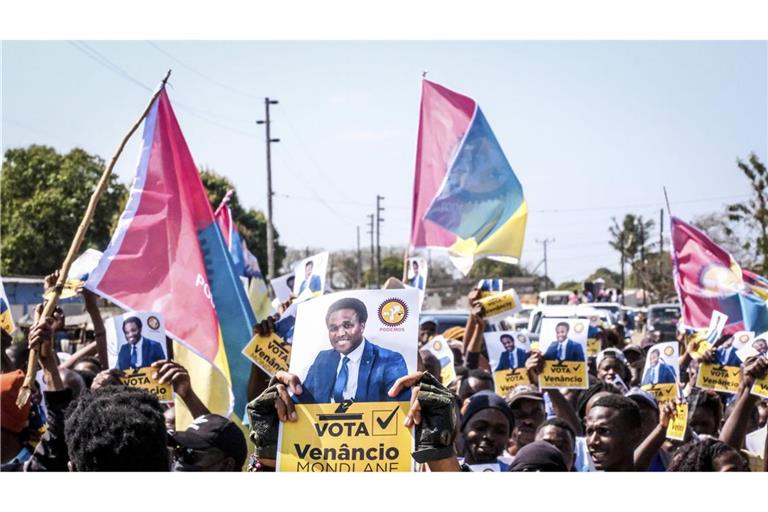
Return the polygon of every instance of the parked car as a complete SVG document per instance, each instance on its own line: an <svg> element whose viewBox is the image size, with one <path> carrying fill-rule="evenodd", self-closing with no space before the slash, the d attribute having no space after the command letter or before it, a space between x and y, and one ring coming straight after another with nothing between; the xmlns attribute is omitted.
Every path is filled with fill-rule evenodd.
<svg viewBox="0 0 768 512"><path fill-rule="evenodd" d="M646 324L647 332L651 334L658 331L658 341L674 341L675 339L678 321L681 315L681 309L680 304L669 303L667 304L656 304L648 306Z"/></svg>
<svg viewBox="0 0 768 512"><path fill-rule="evenodd" d="M433 310L421 312L419 321L420 325L427 321L433 321L436 325L436 334L441 335L448 329L452 327L465 327L469 314L467 311L459 310L454 310L440 311ZM484 328L485 332L493 331L497 330L497 326L487 321Z"/></svg>

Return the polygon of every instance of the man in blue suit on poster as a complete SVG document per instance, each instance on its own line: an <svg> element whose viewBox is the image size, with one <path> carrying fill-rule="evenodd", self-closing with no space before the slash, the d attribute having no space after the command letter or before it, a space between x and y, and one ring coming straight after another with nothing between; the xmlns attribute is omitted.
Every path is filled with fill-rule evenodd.
<svg viewBox="0 0 768 512"><path fill-rule="evenodd" d="M121 370L126 370L134 368L144 368L150 366L153 362L167 358L160 343L149 339L142 336L142 321L137 317L130 317L124 320L122 328L127 343L121 346L118 356L117 368Z"/></svg>
<svg viewBox="0 0 768 512"><path fill-rule="evenodd" d="M329 340L333 348L319 353L310 368L302 385L302 393L293 397L297 403L338 403L351 399L357 402L410 401L410 389L405 389L396 398L389 397L387 393L398 378L405 376L408 372L403 356L396 352L377 346L364 337L365 324L368 317L367 309L362 301L354 298L343 298L333 303L327 311L326 318Z"/></svg>
<svg viewBox="0 0 768 512"><path fill-rule="evenodd" d="M585 362L584 350L580 344L568 338L568 334L570 327L567 322L559 322L556 326L555 330L556 334L556 341L551 343L544 354L544 360L552 360L578 362Z"/></svg>
<svg viewBox="0 0 768 512"><path fill-rule="evenodd" d="M737 354L737 350L733 343L733 337L731 337L729 341L727 341L722 345L716 349L715 356L716 362L722 366L727 366L738 367L743 363Z"/></svg>
<svg viewBox="0 0 768 512"><path fill-rule="evenodd" d="M500 335L500 340L505 349L505 351L500 354L499 362L495 370L496 371L511 369L523 368L528 358L528 352L521 348L516 348L514 340L512 336L507 334Z"/></svg>
<svg viewBox="0 0 768 512"><path fill-rule="evenodd" d="M308 288L312 294L321 291L321 278L317 275L313 275L313 263L310 259L305 265L305 278L300 285L298 295L300 295Z"/></svg>
<svg viewBox="0 0 768 512"><path fill-rule="evenodd" d="M646 370L641 385L654 384L668 384L675 383L676 379L676 375L673 367L663 362L660 358L660 353L658 349L652 349L649 355L649 361L650 365Z"/></svg>
<svg viewBox="0 0 768 512"><path fill-rule="evenodd" d="M412 269L413 277L409 280L409 285L420 290L424 290L424 277L419 274L419 264L417 260L412 260Z"/></svg>

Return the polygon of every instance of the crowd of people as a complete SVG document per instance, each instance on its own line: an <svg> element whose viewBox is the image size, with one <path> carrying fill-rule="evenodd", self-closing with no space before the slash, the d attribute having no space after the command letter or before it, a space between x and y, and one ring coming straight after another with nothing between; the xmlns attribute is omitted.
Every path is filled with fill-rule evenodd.
<svg viewBox="0 0 768 512"><path fill-rule="evenodd" d="M693 358L698 343L680 336L682 391L679 399L659 404L653 394L641 389L646 355L655 343L649 339L638 345L627 342L620 326L600 326L597 332L602 350L589 360L589 388L585 390L540 390L539 379L545 359L536 349L526 357L525 368L529 383L515 386L504 397L497 395L485 340L486 322L477 289L469 294L471 309L466 326L442 332L453 352L456 378L445 386L440 380L441 362L423 347L437 334L434 323L424 322L419 329L419 371L399 378L389 391L389 397L410 396L411 404L404 424L414 432L413 462L420 471L471 471L490 465L501 471L765 471L768 402L750 393L752 383L768 374L768 358L755 357L743 363L740 388L735 395L701 390L694 385L699 361L714 361L714 350ZM169 384L195 419L186 430L176 431L174 405L162 404L149 392L122 385L121 370L108 368L104 325L92 294L84 290L85 304L93 319L96 340L62 363L51 346L56 332L64 326L60 309L50 317L42 317L42 305L38 307L35 321L23 343L13 343L10 334L2 332L2 471L275 471L279 422L296 421L295 405L289 393L301 394L296 376L281 371L270 379L254 365L249 393L246 427L209 411L192 388L186 368L169 358L152 362L151 368L159 382ZM20 409L15 402L26 373L28 353L33 347L39 352L41 369L29 403ZM687 429L683 441L667 439L667 426L676 414L676 403L688 403ZM257 325L259 334L274 330L275 317Z"/></svg>

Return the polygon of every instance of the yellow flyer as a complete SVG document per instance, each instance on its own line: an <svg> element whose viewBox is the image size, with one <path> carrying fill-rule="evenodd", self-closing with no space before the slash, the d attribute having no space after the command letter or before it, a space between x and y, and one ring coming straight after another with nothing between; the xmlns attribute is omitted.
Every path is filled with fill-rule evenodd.
<svg viewBox="0 0 768 512"><path fill-rule="evenodd" d="M513 288L509 290L491 295L478 300L484 311L487 319L492 319L500 316L513 314L520 309L520 303L517 294Z"/></svg>
<svg viewBox="0 0 768 512"><path fill-rule="evenodd" d="M173 392L171 384L162 384L152 377L156 370L148 368L139 368L131 370L126 370L120 379L123 384L127 386L146 390L157 397L160 402L173 402Z"/></svg>
<svg viewBox="0 0 768 512"><path fill-rule="evenodd" d="M255 364L269 375L271 376L275 374L279 371L287 371L289 366L291 351L291 345L274 333L272 333L268 336L264 337L257 335L253 337L243 350L242 353Z"/></svg>
<svg viewBox="0 0 768 512"><path fill-rule="evenodd" d="M757 380L753 385L750 392L754 395L761 397L764 399L768 399L768 376L761 379Z"/></svg>
<svg viewBox="0 0 768 512"><path fill-rule="evenodd" d="M684 440L687 426L688 410L688 403L682 403L680 404L676 404L676 415L669 422L667 429L666 437L673 440L677 440L681 441Z"/></svg>
<svg viewBox="0 0 768 512"><path fill-rule="evenodd" d="M658 383L654 384L646 384L641 386L642 389L653 394L659 404L673 400L678 398L678 391L676 383Z"/></svg>
<svg viewBox="0 0 768 512"><path fill-rule="evenodd" d="M539 377L540 381L540 387L543 389L588 389L588 375L587 364L583 362L565 361L549 361L545 360L543 371Z"/></svg>
<svg viewBox="0 0 768 512"><path fill-rule="evenodd" d="M452 382L456 377L453 352L448 343L442 335L436 335L421 348L432 353L439 361L441 368L440 375L441 383L446 386Z"/></svg>
<svg viewBox="0 0 768 512"><path fill-rule="evenodd" d="M495 384L495 392L502 397L506 396L510 390L519 385L530 384L530 381L527 372L524 368L517 368L513 369L510 369L495 371L493 375Z"/></svg>
<svg viewBox="0 0 768 512"><path fill-rule="evenodd" d="M700 363L696 385L702 389L706 389L734 394L738 391L740 380L740 368L732 366L722 366L718 364L706 363Z"/></svg>
<svg viewBox="0 0 768 512"><path fill-rule="evenodd" d="M587 346L587 353L588 357L596 357L599 352L600 352L601 346L600 340L596 338L588 338L586 346Z"/></svg>
<svg viewBox="0 0 768 512"><path fill-rule="evenodd" d="M297 422L283 422L277 463L278 471L310 472L411 472L412 434L403 424L410 402L378 402L352 403L344 402L340 404L296 404Z"/></svg>

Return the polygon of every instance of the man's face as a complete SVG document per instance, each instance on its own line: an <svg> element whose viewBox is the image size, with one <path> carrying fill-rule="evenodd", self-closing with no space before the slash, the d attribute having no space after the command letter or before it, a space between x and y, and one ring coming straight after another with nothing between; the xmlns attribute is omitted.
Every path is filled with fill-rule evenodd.
<svg viewBox="0 0 768 512"><path fill-rule="evenodd" d="M612 382L618 377L624 378L622 374L624 370L623 365L620 360L612 357L605 357L601 362L597 369L597 376L599 380L606 382Z"/></svg>
<svg viewBox="0 0 768 512"><path fill-rule="evenodd" d="M357 313L351 309L342 309L332 313L328 319L327 326L329 334L329 340L336 351L344 355L347 355L360 345L363 340L363 335L365 327L365 323L361 323L358 318Z"/></svg>
<svg viewBox="0 0 768 512"><path fill-rule="evenodd" d="M308 279L309 279L312 274L313 268L313 263L311 262L305 266L305 278Z"/></svg>
<svg viewBox="0 0 768 512"><path fill-rule="evenodd" d="M556 328L556 338L558 342L563 342L567 339L567 335L569 330L568 326L564 325L558 325Z"/></svg>
<svg viewBox="0 0 768 512"><path fill-rule="evenodd" d="M417 276L419 273L419 267L418 263L414 261L412 264L412 269L414 276Z"/></svg>
<svg viewBox="0 0 768 512"><path fill-rule="evenodd" d="M515 423L511 437L511 441L516 445L518 449L534 441L535 439L536 430L545 420L545 414L544 405L542 401L531 399L523 398L514 402L512 409Z"/></svg>
<svg viewBox="0 0 768 512"><path fill-rule="evenodd" d="M131 345L135 345L141 338L141 328L136 323L132 322L127 322L123 327L124 334L126 339Z"/></svg>
<svg viewBox="0 0 768 512"><path fill-rule="evenodd" d="M620 470L627 460L632 460L635 444L634 440L637 436L630 436L625 427L617 410L601 406L597 406L592 408L586 418L586 427L585 431L587 446L596 469L604 471Z"/></svg>
<svg viewBox="0 0 768 512"><path fill-rule="evenodd" d="M762 354L768 351L768 342L762 338L757 340L753 343L753 347L758 353Z"/></svg>
<svg viewBox="0 0 768 512"><path fill-rule="evenodd" d="M431 339L435 335L436 331L436 326L433 322L427 321L420 325L419 334L419 340L421 343L425 343Z"/></svg>
<svg viewBox="0 0 768 512"><path fill-rule="evenodd" d="M715 417L710 409L703 406L699 406L694 409L689 419L688 426L689 430L701 435L701 434L705 434L713 436L717 436L718 425Z"/></svg>
<svg viewBox="0 0 768 512"><path fill-rule="evenodd" d="M650 355L650 363L651 367L656 367L659 361L659 354L657 351L653 351Z"/></svg>
<svg viewBox="0 0 768 512"><path fill-rule="evenodd" d="M514 341L512 337L508 336L505 335L500 338L501 342L504 347L505 351L512 351L514 348Z"/></svg>
<svg viewBox="0 0 768 512"><path fill-rule="evenodd" d="M509 435L509 423L505 415L499 410L492 408L486 408L474 414L464 429L465 448L475 463L493 463L503 451Z"/></svg>
<svg viewBox="0 0 768 512"><path fill-rule="evenodd" d="M545 441L551 444L560 450L563 455L567 469L571 469L575 458L574 447L574 441L572 437L566 430L554 425L548 425L540 430L536 436L536 441Z"/></svg>

